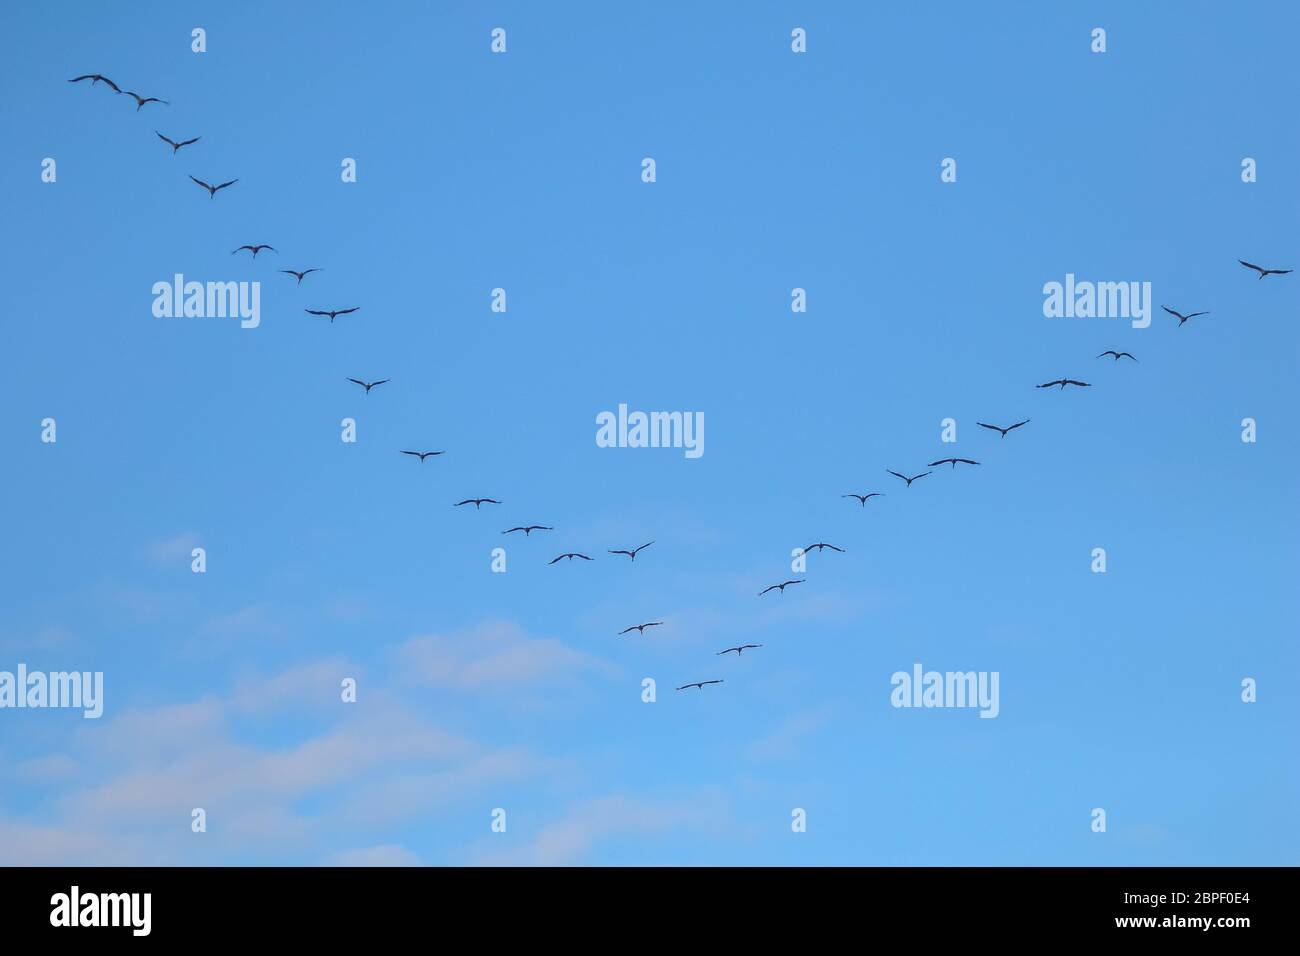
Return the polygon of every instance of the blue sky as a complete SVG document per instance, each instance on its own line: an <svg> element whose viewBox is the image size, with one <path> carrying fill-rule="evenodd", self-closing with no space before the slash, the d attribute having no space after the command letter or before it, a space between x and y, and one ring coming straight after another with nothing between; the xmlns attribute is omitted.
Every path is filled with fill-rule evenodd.
<svg viewBox="0 0 1300 956"><path fill-rule="evenodd" d="M919 10L857 3L377 3L5 8L0 37L9 89L1 131L9 366L0 386L5 475L0 670L103 670L106 713L0 710L0 861L7 863L1296 864L1297 454L1285 422L1296 406L1296 275L1258 280L1235 260L1295 267L1297 129L1277 107L1294 80L1289 5L938 4ZM1188 322L1044 318L1042 287L1065 277L1151 283L1155 303L1213 314ZM890 707L890 676L914 665L1000 673L1000 715ZM152 285L177 273L202 281L261 281L262 324L152 316ZM618 408L704 412L706 452L596 447L595 415ZM889 476L953 454L983 463L904 486ZM89 71L172 104L145 106L68 78ZM790 574L790 549L819 539L842 546ZM355 305L362 311L331 324L302 310ZM240 182L211 200L186 177ZM523 522L556 527L525 541L498 532ZM1034 390L1061 375L1094 383L1088 390ZM1030 419L1003 441L975 424ZM153 133L202 140L173 156ZM448 451L423 465L397 453L415 446ZM229 250L260 241L277 247L252 261ZM656 541L634 564L605 552ZM666 622L640 638L613 635L646 619ZM757 599L759 589L792 576L808 583ZM470 495L501 498L501 507L451 508ZM1139 364L1093 359L1109 348L1132 351ZM738 659L715 652L746 641L765 646ZM360 682L355 705L338 701L344 676ZM677 694L676 684L715 677L725 684ZM507 30L507 54L489 52L492 28ZM1107 29L1107 53L1089 52L1092 28ZM808 53L790 52L792 28L807 29ZM208 52L190 52L191 28L206 28ZM278 268L322 268L299 286ZM364 395L347 377L393 380ZM207 810L207 833L190 832L191 808ZM1244 677L1258 680L1258 703L1239 700ZM189 571L194 546L207 549L207 573ZM791 313L792 288L807 289L808 312ZM357 419L358 442L339 440L343 417ZM342 158L357 160L358 182L340 182ZM791 809L807 810L807 833L791 833ZM939 182L944 157L957 159L957 182ZM44 418L57 419L58 443L40 442ZM1242 158L1258 161L1258 182L1241 182ZM507 289L508 313L488 309L496 287ZM1240 441L1244 417L1258 421L1258 442ZM641 702L642 678L657 680L658 701ZM1107 549L1107 573L1090 572L1095 547ZM57 160L57 182L41 182L42 158ZM860 509L845 492L887 492ZM939 441L947 417L958 421L957 444ZM570 549L598 560L546 564Z"/></svg>

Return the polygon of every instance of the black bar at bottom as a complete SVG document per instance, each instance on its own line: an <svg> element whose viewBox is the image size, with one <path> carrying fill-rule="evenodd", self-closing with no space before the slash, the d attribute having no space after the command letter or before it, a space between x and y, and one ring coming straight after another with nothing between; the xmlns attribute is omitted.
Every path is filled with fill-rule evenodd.
<svg viewBox="0 0 1300 956"><path fill-rule="evenodd" d="M1280 912L1296 873L1288 868L943 868L529 869L11 868L0 870L0 922L7 941L40 937L51 941L75 933L80 943L135 938L212 943L280 939L305 942L375 941L400 934L434 934L450 945L465 932L484 944L516 939L533 943L596 931L659 940L685 933L701 942L769 941L782 922L794 933L819 937L884 931L933 939L1000 940L1095 937L1188 940L1194 936L1230 945L1244 934L1285 934L1289 917Z"/></svg>

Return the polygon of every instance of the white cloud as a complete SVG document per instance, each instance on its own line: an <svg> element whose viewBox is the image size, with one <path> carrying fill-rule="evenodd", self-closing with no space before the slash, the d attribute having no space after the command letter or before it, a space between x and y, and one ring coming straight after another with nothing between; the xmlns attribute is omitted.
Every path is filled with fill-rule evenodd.
<svg viewBox="0 0 1300 956"><path fill-rule="evenodd" d="M327 859L326 865L346 867L410 867L422 865L418 855L402 846L390 844L375 846L344 851L335 854Z"/></svg>
<svg viewBox="0 0 1300 956"><path fill-rule="evenodd" d="M555 866L580 864L590 851L603 841L626 836L653 837L680 830L721 830L730 823L726 805L713 793L705 792L688 799L660 802L644 800L623 795L612 795L584 801L563 817L542 827L534 839L519 850L491 851L483 853L476 862L489 865Z"/></svg>
<svg viewBox="0 0 1300 956"><path fill-rule="evenodd" d="M495 621L451 636L430 635L412 638L398 647L394 655L406 680L423 684L464 689L530 684L551 680L568 680L590 671L614 672L610 665L553 639L531 637L513 622Z"/></svg>
<svg viewBox="0 0 1300 956"><path fill-rule="evenodd" d="M191 553L194 548L199 546L199 540L197 534L190 532L184 532L168 538L154 541L147 546L147 553L150 560L164 564L184 562L188 564L191 558Z"/></svg>
<svg viewBox="0 0 1300 956"><path fill-rule="evenodd" d="M747 749L747 755L753 759L788 759L798 756L800 741L825 725L830 718L831 710L829 705L815 710L796 714L785 721L768 734L752 743Z"/></svg>

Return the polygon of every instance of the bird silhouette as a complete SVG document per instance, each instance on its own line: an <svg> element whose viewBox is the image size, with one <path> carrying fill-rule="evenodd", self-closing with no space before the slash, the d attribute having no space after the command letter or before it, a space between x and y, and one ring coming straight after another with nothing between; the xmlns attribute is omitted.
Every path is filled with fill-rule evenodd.
<svg viewBox="0 0 1300 956"><path fill-rule="evenodd" d="M445 453L444 451L425 451L425 452L406 450L402 450L401 453L407 455L417 457L420 459L421 465L426 458L441 455Z"/></svg>
<svg viewBox="0 0 1300 956"><path fill-rule="evenodd" d="M829 544L822 542L808 545L802 549L805 554L813 550L820 551L829 548L834 551L845 553L845 549Z"/></svg>
<svg viewBox="0 0 1300 956"><path fill-rule="evenodd" d="M1132 354L1125 351L1120 352L1113 350L1108 350L1095 357L1099 358L1112 355L1117 363L1121 357L1128 357L1137 363L1136 359Z"/></svg>
<svg viewBox="0 0 1300 956"><path fill-rule="evenodd" d="M310 268L302 271L298 271L290 269L284 269L280 270L282 273L294 275L297 279L298 284L300 284L303 278L308 274L321 270L317 268Z"/></svg>
<svg viewBox="0 0 1300 956"><path fill-rule="evenodd" d="M773 585L766 588L759 592L757 596L761 596L772 590L778 590L782 593L784 593L784 588L790 585L804 583L804 579L800 579L796 580L788 580L780 584Z"/></svg>
<svg viewBox="0 0 1300 956"><path fill-rule="evenodd" d="M471 499L466 499L456 503L453 507L459 507L471 503L475 505L476 511L479 510L482 503L501 504L499 500L488 498L473 498Z"/></svg>
<svg viewBox="0 0 1300 956"><path fill-rule="evenodd" d="M120 88L110 79L100 74L92 74L82 75L68 80L68 82L73 83L79 82L88 79L92 79L92 87L98 83L103 82L117 93L121 93Z"/></svg>
<svg viewBox="0 0 1300 956"><path fill-rule="evenodd" d="M873 497L879 496L883 496L883 493L876 493L858 494L850 493L840 496L843 498L853 498L859 500L861 506L864 507L867 500Z"/></svg>
<svg viewBox="0 0 1300 956"><path fill-rule="evenodd" d="M198 142L202 137L197 137L179 142L175 141L155 130L156 135L163 141L172 147L174 157L180 148Z"/></svg>
<svg viewBox="0 0 1300 956"><path fill-rule="evenodd" d="M617 636L621 636L635 630L639 632L639 634L643 636L645 627L659 626L664 623L660 621L656 621L654 622L649 622L629 627L619 632Z"/></svg>
<svg viewBox="0 0 1300 956"><path fill-rule="evenodd" d="M351 307L351 308L339 310L322 310L304 309L307 313L320 316L329 316L331 324L337 316L349 314L359 311L359 307Z"/></svg>
<svg viewBox="0 0 1300 956"><path fill-rule="evenodd" d="M263 250L278 251L274 248L266 244L245 244L232 251L232 254L236 254L240 251L246 250L250 250L254 259L259 252Z"/></svg>
<svg viewBox="0 0 1300 956"><path fill-rule="evenodd" d="M1025 420L1014 424L1005 428L998 426L981 422L977 422L978 425L987 429L998 431L1003 439L1007 433L1028 423L1031 420Z"/></svg>
<svg viewBox="0 0 1300 956"><path fill-rule="evenodd" d="M170 105L168 102L155 97L142 97L136 93L131 91L118 91L134 98L137 103L137 112L141 110L144 105L151 102L155 102L164 105Z"/></svg>
<svg viewBox="0 0 1300 956"><path fill-rule="evenodd" d="M1179 327L1189 319L1198 316L1211 314L1207 311L1196 312L1186 315L1162 305L1161 307L1163 310L1179 319Z"/></svg>
<svg viewBox="0 0 1300 956"><path fill-rule="evenodd" d="M211 199L215 197L216 192L228 187L238 182L238 179L225 182L215 186L209 184L190 175L191 180L208 190Z"/></svg>
<svg viewBox="0 0 1300 956"><path fill-rule="evenodd" d="M743 654L743 650L750 649L760 648L764 646L763 644L747 644L729 648L717 653L717 657L734 651L740 656Z"/></svg>
<svg viewBox="0 0 1300 956"><path fill-rule="evenodd" d="M1063 392L1067 385L1072 385L1080 387L1091 387L1090 383L1086 383L1079 381L1062 378L1057 380L1041 384L1036 386L1038 388L1047 388L1059 385Z"/></svg>
<svg viewBox="0 0 1300 956"><path fill-rule="evenodd" d="M361 386L365 389L365 393L368 394L373 387L390 382L392 380L378 380L370 383L354 378L348 378L347 380Z"/></svg>
<svg viewBox="0 0 1300 956"><path fill-rule="evenodd" d="M589 561L595 560L581 553L566 553L560 555L548 562L549 565L553 565L561 560L566 559L580 558Z"/></svg>
<svg viewBox="0 0 1300 956"><path fill-rule="evenodd" d="M636 554L640 551L648 547L655 542L651 541L637 548L630 550L621 549L613 550L607 549L609 553L627 555L634 562Z"/></svg>
<svg viewBox="0 0 1300 956"><path fill-rule="evenodd" d="M935 462L929 463L928 467L935 467L949 462L954 471L956 463L963 463L971 465L979 465L979 462L962 458L947 458Z"/></svg>
<svg viewBox="0 0 1300 956"><path fill-rule="evenodd" d="M930 472L923 473L915 476L909 477L895 471L886 469L887 473L895 476L905 481L908 487L916 480L932 473Z"/></svg>
<svg viewBox="0 0 1300 956"><path fill-rule="evenodd" d="M527 538L533 530L553 530L553 528L548 526L531 525L529 526L520 526L512 528L502 532L502 534L507 534L519 531L523 531Z"/></svg>
<svg viewBox="0 0 1300 956"><path fill-rule="evenodd" d="M1240 264L1248 268L1256 271L1260 273L1259 278L1261 279L1270 274L1288 274L1295 270L1289 269L1267 269L1243 260L1238 260Z"/></svg>
<svg viewBox="0 0 1300 956"><path fill-rule="evenodd" d="M677 691L694 687L702 689L705 685L719 684L725 681L721 680L707 680L709 681L694 682L683 685L676 688Z"/></svg>

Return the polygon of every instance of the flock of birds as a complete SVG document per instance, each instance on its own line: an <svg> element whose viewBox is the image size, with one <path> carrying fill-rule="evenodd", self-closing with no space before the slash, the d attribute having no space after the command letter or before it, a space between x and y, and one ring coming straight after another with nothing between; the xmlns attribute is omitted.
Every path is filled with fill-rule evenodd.
<svg viewBox="0 0 1300 956"><path fill-rule="evenodd" d="M74 83L90 80L92 86L102 83L119 95L128 95L135 100L137 113L148 103L170 105L168 101L122 89L113 80L95 72L75 77L67 82ZM1067 387L1090 388L1089 382L1063 377L1036 385L1038 389L1058 388L1063 392ZM329 317L331 325L337 317L358 313L360 306L341 309L304 309L308 314ZM927 469L935 469L947 464L955 471L958 464L979 466L980 462L968 458L950 457L928 463ZM1261 280L1270 275L1286 275L1295 270L1266 268L1244 260L1237 260L1242 266L1258 273ZM552 526L530 524L512 527L500 533L507 535L522 532L527 539L534 532L547 532L555 530ZM205 189L212 199L220 191L240 182L237 178L214 185L190 175L190 179ZM1002 440L1011 432L1030 423L1030 418L1004 427L980 421L976 425L999 433ZM175 156L181 148L197 143L202 137L175 140L155 130L159 139L171 147ZM774 591L783 595L787 587L805 583L807 579L791 579L765 587L758 594L759 598ZM232 254L248 251L254 260L262 251L279 252L274 247L264 243L240 245ZM474 497L455 502L454 508L472 504L477 512L483 504L501 505L501 500L488 497ZM933 474L930 470L911 475L885 468L886 473L902 480L909 489L915 481ZM1211 314L1207 311L1184 313L1162 305L1162 309L1177 319L1180 328L1190 319ZM846 554L846 549L824 542L817 542L800 549L802 555L827 550ZM638 554L655 543L651 541L631 549L607 549L609 554L627 556L634 565ZM549 566L576 559L589 562L595 559L581 552L565 552L548 561ZM426 459L445 455L444 450L400 450L401 454L418 458L422 465ZM641 637L647 628L662 626L664 621L650 621L625 628L616 634L621 637L634 631ZM747 650L763 648L763 644L743 644L716 651L716 657L734 653L739 657ZM864 493L847 493L840 497L854 499L864 508L870 499L884 496L884 492L873 491ZM371 381L349 377L347 381L362 387L367 396L377 386L389 383L391 379ZM699 689L723 683L723 678L684 683L675 690ZM1111 349L1098 354L1095 358L1111 357L1117 364L1122 358L1138 361L1130 352ZM293 275L300 286L306 275L322 270L313 267L304 270L282 269L282 273Z"/></svg>

